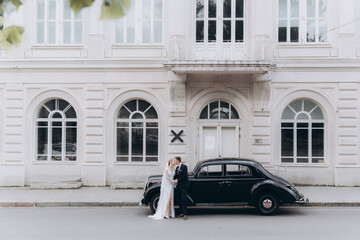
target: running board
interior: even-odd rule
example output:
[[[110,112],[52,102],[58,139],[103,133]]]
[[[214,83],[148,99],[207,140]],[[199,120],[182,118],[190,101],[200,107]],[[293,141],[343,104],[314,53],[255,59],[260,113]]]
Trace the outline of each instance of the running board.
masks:
[[[197,203],[196,206],[245,206],[250,205],[246,202],[236,202],[232,203]]]

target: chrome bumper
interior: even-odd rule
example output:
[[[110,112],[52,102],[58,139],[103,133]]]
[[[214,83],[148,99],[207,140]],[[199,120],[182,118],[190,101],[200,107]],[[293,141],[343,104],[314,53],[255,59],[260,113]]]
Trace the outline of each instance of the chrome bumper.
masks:
[[[146,204],[145,203],[145,199],[144,198],[140,201],[139,202],[139,206],[141,207],[143,205],[148,205]]]
[[[305,197],[302,195],[301,194],[301,198],[297,201],[294,202],[300,204],[305,204],[309,202],[309,199]]]

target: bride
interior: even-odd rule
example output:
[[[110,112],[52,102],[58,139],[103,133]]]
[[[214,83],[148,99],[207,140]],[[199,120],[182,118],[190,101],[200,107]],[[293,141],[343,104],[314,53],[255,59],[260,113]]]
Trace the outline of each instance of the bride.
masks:
[[[174,218],[175,216],[174,203],[173,199],[174,197],[174,180],[173,180],[175,173],[175,163],[174,159],[170,159],[168,162],[167,166],[165,167],[164,172],[162,178],[160,193],[160,197],[158,203],[157,209],[155,214],[150,216],[149,217],[153,219],[159,220],[164,218],[169,219],[170,217]]]

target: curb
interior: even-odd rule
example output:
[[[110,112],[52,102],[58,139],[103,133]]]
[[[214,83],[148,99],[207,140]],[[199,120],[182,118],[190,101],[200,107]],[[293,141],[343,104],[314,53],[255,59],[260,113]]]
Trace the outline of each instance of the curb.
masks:
[[[302,205],[292,205],[295,206],[312,207],[360,207],[360,202],[321,202],[311,203],[312,202]]]
[[[91,207],[134,207],[139,206],[139,202],[0,202],[0,207],[4,208],[5,207],[22,207],[26,208],[33,207]],[[286,206],[297,207],[360,207],[360,202],[312,202],[305,204],[282,204],[281,206],[288,207]]]
[[[116,207],[139,206],[139,202],[0,202],[0,207]]]

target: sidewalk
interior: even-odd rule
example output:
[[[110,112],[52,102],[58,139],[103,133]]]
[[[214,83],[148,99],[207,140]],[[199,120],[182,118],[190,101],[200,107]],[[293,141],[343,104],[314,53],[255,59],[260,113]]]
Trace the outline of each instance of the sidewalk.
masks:
[[[299,191],[301,193],[305,196],[309,198],[309,202],[308,206],[360,206],[360,187],[330,187],[308,186],[296,187]]]
[[[55,189],[41,190],[20,187],[18,188],[0,188],[0,207],[59,207],[76,206],[80,207],[91,206],[139,206],[139,203],[142,198],[143,190],[119,189],[114,190],[109,187],[83,187],[76,189]]]
[[[24,187],[18,187],[16,188],[0,188],[0,207],[81,207],[94,207],[107,206],[111,207],[132,206],[138,206],[140,201],[142,198],[143,190],[121,189],[116,189],[114,190],[109,187],[83,187],[78,189],[38,190],[31,189]],[[296,187],[304,196],[308,197],[310,202],[304,206],[360,206],[360,187],[328,187],[308,186]]]

